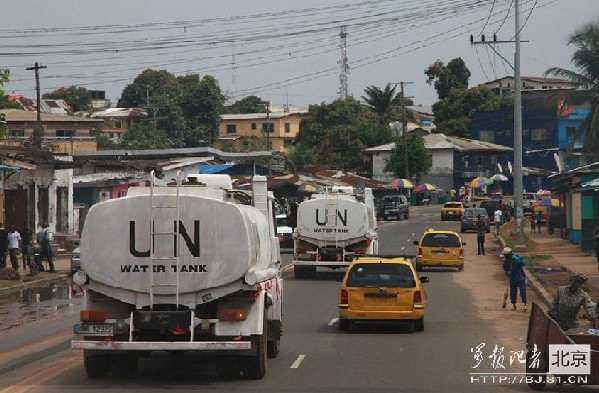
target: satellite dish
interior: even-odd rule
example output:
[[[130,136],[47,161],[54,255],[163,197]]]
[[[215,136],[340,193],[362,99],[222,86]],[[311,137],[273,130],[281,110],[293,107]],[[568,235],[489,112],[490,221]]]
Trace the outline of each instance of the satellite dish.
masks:
[[[508,168],[510,173],[513,173],[513,170],[511,162],[508,161]]]

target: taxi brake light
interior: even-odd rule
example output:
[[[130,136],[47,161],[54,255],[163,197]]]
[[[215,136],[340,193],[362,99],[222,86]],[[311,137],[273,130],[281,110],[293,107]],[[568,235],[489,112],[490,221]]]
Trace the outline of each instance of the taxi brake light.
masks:
[[[219,320],[224,321],[241,321],[246,319],[246,313],[244,310],[240,309],[221,309],[223,310],[219,310],[218,317]]]
[[[81,310],[80,313],[80,320],[83,322],[104,322],[106,318],[106,313],[105,311],[93,310]]]
[[[340,298],[340,304],[348,304],[348,292],[346,289],[342,289],[341,291]]]
[[[418,250],[418,255],[422,255],[423,254],[423,250],[422,247],[419,247]]]
[[[418,290],[414,292],[414,303],[422,303],[422,295],[421,291]]]
[[[464,251],[462,247],[459,251],[459,256],[463,256],[464,255]]]

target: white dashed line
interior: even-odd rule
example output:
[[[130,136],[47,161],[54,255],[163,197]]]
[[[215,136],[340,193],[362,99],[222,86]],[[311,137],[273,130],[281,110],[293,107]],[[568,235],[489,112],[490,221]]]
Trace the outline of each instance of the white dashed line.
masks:
[[[328,326],[331,326],[335,324],[338,320],[338,318],[333,318],[328,324]]]
[[[405,246],[403,246],[402,245],[401,250],[404,250],[405,248]]]
[[[295,369],[299,368],[300,365],[306,356],[307,355],[301,354],[298,357],[290,367],[291,369]]]

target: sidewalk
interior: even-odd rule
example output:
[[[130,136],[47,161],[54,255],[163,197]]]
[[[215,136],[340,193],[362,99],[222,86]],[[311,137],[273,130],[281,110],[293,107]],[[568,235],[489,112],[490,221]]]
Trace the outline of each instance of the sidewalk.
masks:
[[[4,288],[0,288],[0,297],[9,294],[23,290],[25,288],[42,285],[57,280],[62,279],[70,274],[70,254],[64,253],[57,253],[56,258],[54,262],[56,273],[50,273],[46,271],[38,273],[36,276],[30,276],[28,271],[22,271],[22,259],[19,259],[20,270],[18,271],[21,276],[21,280],[14,281],[14,285],[8,286]],[[4,283],[12,284],[12,281],[3,280]],[[43,264],[46,268],[46,263]]]
[[[543,285],[551,298],[559,286],[568,285],[572,274],[581,273],[587,275],[588,280],[584,287],[587,292],[595,301],[599,301],[599,269],[595,255],[581,249],[580,245],[575,245],[566,240],[561,238],[559,230],[554,231],[553,235],[549,235],[546,227],[542,227],[542,233],[530,233],[530,225],[526,221],[524,230],[529,242],[530,248],[523,250],[515,250],[518,254],[522,254],[523,258],[532,260],[533,264],[527,264],[530,271]],[[547,256],[547,259],[537,260],[539,256]]]

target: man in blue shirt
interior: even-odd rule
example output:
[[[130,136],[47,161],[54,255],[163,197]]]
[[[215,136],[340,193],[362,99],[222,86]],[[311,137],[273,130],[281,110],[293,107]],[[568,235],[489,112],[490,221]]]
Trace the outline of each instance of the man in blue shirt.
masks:
[[[505,247],[502,252],[501,257],[504,257],[503,266],[504,272],[509,279],[510,291],[510,299],[513,306],[513,310],[516,310],[517,292],[519,288],[522,302],[524,305],[524,311],[528,310],[527,309],[526,286],[526,275],[523,269],[525,262],[521,257],[513,253],[511,248]]]

